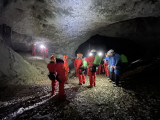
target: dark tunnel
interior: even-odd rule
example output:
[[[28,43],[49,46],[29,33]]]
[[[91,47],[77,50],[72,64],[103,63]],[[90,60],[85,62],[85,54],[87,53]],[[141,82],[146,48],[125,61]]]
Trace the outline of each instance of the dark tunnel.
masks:
[[[112,37],[108,37],[99,35],[94,35],[96,36],[93,36],[88,40],[79,46],[75,53],[75,55],[78,53],[83,53],[84,55],[84,57],[88,57],[88,55],[90,51],[90,50],[95,49],[98,51],[99,51],[103,52],[103,56],[105,57],[104,55],[108,50],[113,49],[115,50],[115,52],[121,55],[121,54],[125,54],[128,58],[129,62],[132,62],[136,60],[140,59],[144,57],[146,53],[147,52],[145,46],[144,48],[141,44],[135,43],[135,42],[128,39]]]

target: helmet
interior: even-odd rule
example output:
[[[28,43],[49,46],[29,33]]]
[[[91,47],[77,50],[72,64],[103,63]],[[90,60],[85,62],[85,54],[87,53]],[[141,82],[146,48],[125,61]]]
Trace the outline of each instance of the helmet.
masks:
[[[84,55],[82,53],[78,53],[77,55],[78,57],[82,57]]]
[[[107,52],[108,54],[113,53],[114,53],[114,50],[112,49]]]
[[[98,52],[94,49],[91,50],[92,53],[96,52]]]
[[[67,59],[67,55],[65,55],[64,54],[63,59]]]
[[[54,56],[52,55],[50,59],[52,63],[53,62],[56,62],[56,60]]]

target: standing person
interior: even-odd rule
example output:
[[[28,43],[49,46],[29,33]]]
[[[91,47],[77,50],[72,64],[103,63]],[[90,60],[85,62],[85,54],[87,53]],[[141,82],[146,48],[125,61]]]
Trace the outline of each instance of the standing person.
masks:
[[[93,63],[95,58],[96,53],[97,55],[96,50],[91,50],[90,56],[87,58],[84,59],[87,61],[89,65],[88,69],[88,73],[89,77],[90,85],[89,87],[91,88],[95,86],[96,86],[96,71],[92,71],[91,68],[93,67]]]
[[[113,74],[112,69],[111,67],[112,63],[113,59],[112,61],[113,57],[111,55],[110,51],[108,51],[107,54],[109,59],[108,60],[108,64],[109,76],[109,80],[110,82],[113,81],[113,75],[112,72]]]
[[[114,83],[113,81],[115,87],[119,85],[120,73],[121,58],[119,54],[115,53],[114,50],[110,50],[109,53],[111,57],[111,63],[110,68],[111,74],[113,75],[113,79]]]
[[[52,87],[51,95],[53,96],[55,94],[57,82],[56,78],[57,74],[56,69],[56,60],[54,56],[53,55],[50,59],[50,63],[47,65],[48,71],[49,69],[49,73],[48,77],[50,78],[51,82],[51,89]]]
[[[83,66],[82,66],[84,70],[84,75],[88,74],[87,73],[88,63],[85,59],[85,58],[81,61],[83,61]]]
[[[48,50],[49,49],[45,48],[45,55],[47,59],[48,57]]]
[[[36,54],[36,44],[33,44],[32,47],[32,56],[35,56]]]
[[[66,84],[68,84],[68,77],[69,67],[67,59],[67,55],[64,55],[63,58],[65,71],[66,80]]]
[[[88,61],[89,65],[89,74],[90,86],[89,87],[93,88],[91,87],[96,86],[96,73],[97,69],[101,62],[102,58],[102,56],[98,56],[96,50],[91,50],[90,57],[89,57],[84,60]]]
[[[105,74],[105,61],[102,61],[102,74]]]
[[[102,65],[101,63],[98,67],[98,69],[96,73],[97,74],[101,74],[102,66]]]
[[[64,86],[65,80],[66,82],[65,72],[64,65],[64,61],[62,59],[58,58],[56,58],[52,55],[50,59],[51,59],[51,61],[47,66],[48,69],[50,74],[48,76],[52,82],[51,84],[52,86],[52,90],[51,94],[52,96],[54,95],[56,91],[57,81],[59,82],[59,93],[58,95],[60,100],[63,100],[65,97]]]
[[[78,54],[77,53],[77,58],[75,58],[74,62],[74,66],[76,70],[76,75],[78,78],[77,67]]]
[[[78,55],[77,64],[77,70],[79,81],[79,85],[85,84],[85,77],[84,73],[83,62],[82,58],[83,54],[79,53]]]
[[[121,55],[121,64],[122,72],[125,72],[128,65],[128,59],[126,55],[122,54]]]
[[[65,74],[66,70],[65,71],[64,63],[63,59],[59,58],[56,58],[56,67],[57,77],[56,77],[59,82],[60,80],[59,85],[59,98],[60,100],[64,100],[65,98],[64,84],[66,83],[67,79]]]
[[[106,52],[105,57],[104,64],[105,74],[108,78],[109,76],[109,68],[108,67],[109,63],[108,63],[110,58],[109,57],[107,53]]]

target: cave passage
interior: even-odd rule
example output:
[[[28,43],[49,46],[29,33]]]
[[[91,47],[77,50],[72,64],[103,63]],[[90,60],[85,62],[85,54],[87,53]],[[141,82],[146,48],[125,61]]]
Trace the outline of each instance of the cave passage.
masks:
[[[135,43],[135,42],[128,39],[122,38],[110,37],[98,35],[94,35],[96,36],[93,36],[88,40],[79,46],[75,53],[76,56],[78,52],[79,53],[83,53],[84,55],[84,57],[88,57],[89,53],[92,49],[96,49],[97,51],[101,51],[103,53],[103,57],[105,57],[105,53],[111,49],[115,50],[115,52],[116,52],[121,55],[121,54],[125,54],[128,58],[129,62],[132,62],[139,59],[143,58],[146,54],[146,48],[141,45],[142,44]]]
[[[160,70],[160,0],[0,0],[0,120],[160,120],[160,82],[159,78]],[[106,54],[108,51],[108,57]]]

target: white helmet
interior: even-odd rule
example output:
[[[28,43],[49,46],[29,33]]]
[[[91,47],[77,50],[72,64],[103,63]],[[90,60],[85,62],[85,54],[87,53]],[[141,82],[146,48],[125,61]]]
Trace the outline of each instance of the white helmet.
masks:
[[[114,50],[112,49],[108,51],[107,54],[114,53]]]
[[[94,49],[92,49],[91,52],[92,53],[96,52],[96,50]]]

